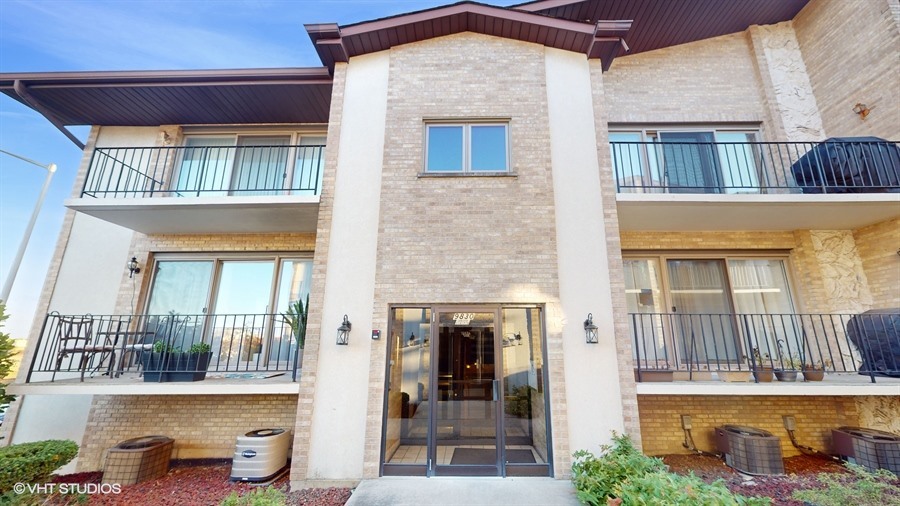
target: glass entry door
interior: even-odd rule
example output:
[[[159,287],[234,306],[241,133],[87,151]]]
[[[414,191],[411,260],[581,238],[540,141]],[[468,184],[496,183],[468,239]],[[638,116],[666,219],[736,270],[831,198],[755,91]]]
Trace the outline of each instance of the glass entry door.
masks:
[[[382,474],[386,476],[551,476],[550,429],[547,405],[542,308],[535,306],[505,307],[500,306],[438,307],[393,307],[389,332],[382,448]]]
[[[436,350],[436,381],[433,386],[433,397],[436,401],[433,406],[433,449],[434,475],[496,476],[500,474],[500,455],[498,442],[499,424],[498,410],[500,394],[497,363],[498,345],[495,329],[498,318],[496,312],[472,311],[437,312],[435,330]]]

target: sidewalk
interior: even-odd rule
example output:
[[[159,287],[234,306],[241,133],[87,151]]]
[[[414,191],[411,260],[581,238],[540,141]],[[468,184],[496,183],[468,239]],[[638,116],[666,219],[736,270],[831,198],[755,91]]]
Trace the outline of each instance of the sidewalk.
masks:
[[[362,481],[354,491],[346,506],[393,506],[416,505],[459,506],[573,506],[581,504],[576,499],[574,487],[570,481],[547,478],[486,478],[434,477],[430,478],[408,477],[384,477],[378,479]]]

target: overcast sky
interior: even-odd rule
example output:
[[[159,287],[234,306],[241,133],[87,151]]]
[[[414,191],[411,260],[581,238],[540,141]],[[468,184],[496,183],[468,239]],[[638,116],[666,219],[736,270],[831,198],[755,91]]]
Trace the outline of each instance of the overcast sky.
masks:
[[[146,70],[322,66],[302,25],[329,22],[348,24],[453,3],[449,1],[419,0],[269,0],[130,0],[108,1],[65,0],[0,0],[0,72],[76,71],[85,70]],[[64,215],[63,199],[69,197],[82,152],[43,117],[4,95],[0,95],[0,148],[45,164],[56,163],[58,168],[8,302],[6,330],[18,338],[26,338],[57,240]],[[5,281],[46,174],[45,170],[0,154],[0,286]],[[88,127],[72,128],[81,140],[86,139]],[[521,1],[491,0],[490,4],[508,6]]]

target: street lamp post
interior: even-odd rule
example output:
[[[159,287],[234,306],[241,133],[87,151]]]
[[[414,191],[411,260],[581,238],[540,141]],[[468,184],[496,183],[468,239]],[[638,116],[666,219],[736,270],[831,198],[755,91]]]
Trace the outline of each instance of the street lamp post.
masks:
[[[30,159],[0,149],[0,153],[8,155],[47,170],[47,174],[41,191],[19,247],[10,269],[9,274],[0,293],[0,302],[7,302],[20,265],[43,202],[50,185],[53,175],[58,167],[54,164],[43,165]]]

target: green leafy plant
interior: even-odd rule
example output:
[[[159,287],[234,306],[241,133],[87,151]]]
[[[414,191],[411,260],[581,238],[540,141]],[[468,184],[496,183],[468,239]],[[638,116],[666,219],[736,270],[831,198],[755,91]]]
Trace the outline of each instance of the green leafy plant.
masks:
[[[0,300],[0,405],[9,403],[13,401],[15,397],[6,393],[6,383],[2,380],[9,375],[15,363],[14,354],[15,356],[15,347],[12,338],[7,334],[2,331],[3,322],[9,317],[5,312],[5,305]]]
[[[0,448],[0,493],[11,491],[16,483],[43,483],[48,479],[52,472],[68,463],[77,455],[78,449],[77,444],[69,440],[49,440],[17,444]]]
[[[622,506],[637,506],[661,504],[663,497],[666,505],[691,506],[702,504],[712,504],[728,506],[755,506],[771,504],[768,498],[749,498],[731,493],[722,480],[709,485],[693,475],[682,476],[668,472],[668,468],[661,459],[645,456],[636,449],[628,436],[612,433],[613,444],[601,446],[603,453],[598,457],[584,450],[576,452],[572,469],[573,481],[577,490],[577,497],[583,503],[595,506],[605,506],[609,504],[618,504]]]
[[[804,490],[795,491],[792,495],[793,499],[821,506],[868,505],[876,505],[895,506],[900,505],[900,483],[897,476],[888,470],[881,469],[872,473],[862,466],[846,463],[846,468],[852,473],[848,475],[840,475],[824,473],[818,475],[817,480],[825,487],[820,489]]]
[[[512,389],[509,395],[505,397],[505,412],[509,415],[521,418],[531,418],[532,414],[531,409],[531,394],[534,389],[527,385],[522,385]]]
[[[188,350],[188,353],[195,354],[207,353],[211,351],[211,347],[208,343],[201,342],[193,344]]]
[[[309,295],[307,294],[305,302],[301,299],[290,302],[285,313],[281,313],[285,322],[291,329],[292,334],[296,340],[299,348],[304,348],[306,335],[308,317],[309,301]]]
[[[286,499],[284,493],[273,486],[269,486],[264,489],[256,489],[240,497],[237,492],[233,492],[220,503],[220,506],[281,506],[286,504]]]
[[[157,340],[153,343],[152,350],[155,353],[175,353],[181,350],[175,348],[168,344],[164,341],[160,340]]]

